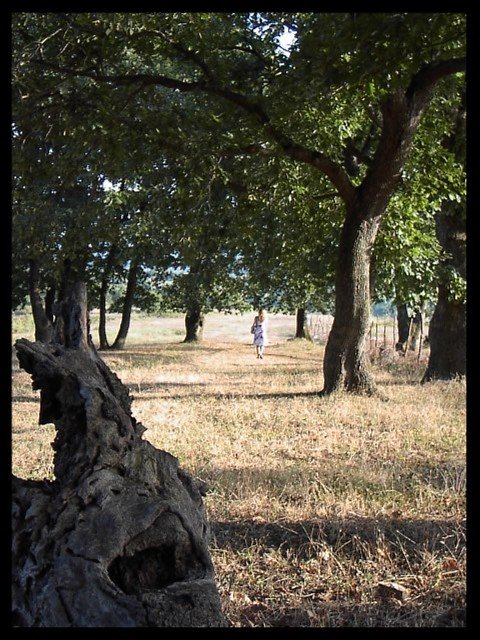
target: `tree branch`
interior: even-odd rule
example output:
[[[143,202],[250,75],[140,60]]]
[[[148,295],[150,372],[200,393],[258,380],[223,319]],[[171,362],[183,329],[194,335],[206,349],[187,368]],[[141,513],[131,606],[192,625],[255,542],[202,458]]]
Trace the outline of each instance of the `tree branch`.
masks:
[[[410,102],[418,97],[423,98],[430,93],[436,83],[442,78],[452,74],[461,72],[466,70],[466,57],[455,58],[425,65],[413,76],[405,94]]]
[[[220,97],[237,106],[254,117],[264,128],[269,137],[278,144],[287,156],[297,161],[309,164],[323,173],[328,177],[343,199],[347,204],[351,204],[355,196],[355,189],[342,167],[322,153],[308,148],[293,141],[270,122],[270,118],[260,104],[231,89],[219,87],[204,81],[188,82],[161,75],[145,74],[133,74],[129,75],[119,74],[108,75],[88,70],[76,70],[55,65],[42,60],[36,59],[34,62],[73,76],[87,77],[96,81],[110,83],[119,86],[126,86],[139,83],[143,86],[162,86],[185,92],[199,91]]]
[[[422,114],[427,106],[436,83],[444,77],[456,73],[464,71],[466,67],[466,58],[457,58],[425,65],[413,76],[405,92],[400,90],[394,91],[387,96],[381,107],[383,121],[381,135],[373,160],[360,188],[360,192],[376,205],[371,208],[380,210],[386,205],[389,195],[395,186],[400,180],[400,172],[407,153],[410,148]]]
[[[180,53],[183,57],[192,61],[199,67],[207,78],[211,81],[213,81],[213,75],[208,66],[201,56],[192,50],[183,46],[179,43],[172,40],[168,37],[168,35],[161,31],[158,31],[157,34],[163,39],[175,50]]]
[[[245,146],[239,147],[232,149],[222,151],[220,155],[227,158],[230,157],[234,157],[240,155],[258,155],[266,157],[271,157],[275,155],[273,149],[269,149],[261,145],[262,144],[253,143]]]
[[[74,69],[53,64],[41,59],[35,58],[31,62],[71,76],[89,78],[98,82],[102,82],[119,86],[130,86],[138,83],[144,86],[153,86],[157,85],[180,90],[186,92],[204,89],[204,82],[187,82],[161,75],[154,75],[145,73],[133,74],[103,74],[96,71]]]
[[[274,127],[270,125],[268,128],[272,136],[281,146],[285,154],[295,160],[309,164],[326,175],[337,190],[340,196],[348,206],[352,204],[356,196],[356,191],[347,174],[340,165],[329,158],[320,152],[308,148],[294,142],[284,136]]]

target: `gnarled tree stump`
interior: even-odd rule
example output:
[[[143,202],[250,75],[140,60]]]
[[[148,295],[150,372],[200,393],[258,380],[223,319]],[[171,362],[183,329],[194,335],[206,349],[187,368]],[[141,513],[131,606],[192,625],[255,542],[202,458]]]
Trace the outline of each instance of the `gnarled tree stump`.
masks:
[[[56,428],[54,465],[55,481],[30,481],[13,478],[13,625],[24,627],[158,627],[225,626],[208,546],[208,526],[202,498],[204,486],[179,468],[177,459],[142,439],[143,426],[131,416],[129,392],[92,348],[68,348],[58,344],[47,344],[20,339],[15,344],[21,367],[32,375],[34,389],[41,389],[40,424],[53,422]]]

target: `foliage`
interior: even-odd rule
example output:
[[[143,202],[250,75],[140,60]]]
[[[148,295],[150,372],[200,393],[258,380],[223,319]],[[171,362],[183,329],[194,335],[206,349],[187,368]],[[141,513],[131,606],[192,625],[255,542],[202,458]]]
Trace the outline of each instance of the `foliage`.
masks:
[[[56,275],[66,254],[87,263],[92,282],[97,282],[110,246],[120,244],[114,272],[121,279],[126,262],[138,253],[145,267],[157,269],[159,284],[167,267],[179,268],[179,278],[171,291],[180,306],[180,283],[210,309],[240,304],[238,291],[229,302],[219,298],[241,283],[249,301],[287,310],[303,304],[322,309],[331,299],[339,230],[343,220],[343,204],[327,176],[302,161],[294,163],[289,155],[292,145],[303,145],[317,157],[328,157],[346,170],[353,185],[360,187],[381,134],[381,108],[386,95],[406,86],[422,64],[464,55],[465,16],[461,14],[424,13],[18,13],[13,15],[13,78],[15,252],[41,256],[45,278],[55,265]],[[462,198],[462,175],[440,143],[449,129],[461,79],[453,75],[444,81],[416,136],[414,147],[402,174],[402,184],[392,200],[375,249],[375,290],[377,297],[425,298],[431,296],[439,247],[433,237],[432,215],[442,198]],[[65,200],[69,188],[88,194],[88,208],[78,203],[52,208],[52,199]],[[279,37],[287,27],[295,37],[288,56],[278,47]],[[102,193],[104,179],[125,190]],[[217,275],[224,284],[211,285]],[[15,261],[21,271],[25,261]]]
[[[447,202],[466,202],[466,178],[464,166],[455,156],[453,150],[446,148],[444,142],[452,133],[455,122],[454,114],[462,97],[451,84],[449,88],[450,95],[437,96],[433,101],[417,132],[416,143],[403,170],[401,187],[391,199],[384,222],[375,246],[374,278],[375,282],[375,296],[381,298],[393,298],[397,304],[405,303],[414,308],[435,299],[439,278],[439,269],[442,261],[441,248],[435,233],[436,218]],[[457,294],[461,295],[457,286]]]
[[[242,237],[242,254],[248,274],[248,296],[254,307],[262,306],[277,311],[294,312],[296,308],[303,307],[309,310],[325,311],[331,302],[334,277],[337,237],[339,232],[341,208],[335,195],[315,175],[310,167],[292,163],[283,157],[274,157],[265,161],[257,159],[255,171],[249,181],[248,191],[240,205],[245,207],[249,222]]]

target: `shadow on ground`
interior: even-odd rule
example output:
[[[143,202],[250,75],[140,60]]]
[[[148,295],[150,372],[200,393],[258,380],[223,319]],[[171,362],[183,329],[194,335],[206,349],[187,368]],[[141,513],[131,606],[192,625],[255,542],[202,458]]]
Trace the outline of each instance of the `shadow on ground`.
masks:
[[[293,557],[307,562],[330,548],[339,565],[360,564],[364,560],[371,560],[380,543],[395,560],[397,566],[405,565],[405,573],[410,574],[418,557],[426,551],[448,560],[452,553],[445,541],[458,536],[459,529],[465,529],[461,522],[451,520],[352,517],[343,518],[323,518],[301,521],[260,522],[254,519],[238,521],[215,521],[211,523],[213,554],[224,551],[240,555],[247,549],[252,562],[252,554],[260,559],[273,548],[288,560]],[[356,594],[331,599],[320,586],[317,590],[309,590],[299,606],[288,606],[288,597],[285,605],[267,606],[259,596],[249,600],[235,612],[235,622],[241,626],[308,627],[462,627],[466,625],[466,612],[461,592],[456,599],[443,599],[437,594],[421,594],[402,603],[394,598],[383,599],[375,596],[374,584],[371,603],[359,602]],[[463,549],[457,547],[457,552],[462,553]]]
[[[355,517],[351,516],[343,518],[335,517],[313,519],[299,522],[295,521],[262,522],[254,519],[238,521],[214,521],[211,525],[214,546],[237,551],[260,544],[266,548],[276,548],[286,555],[293,553],[298,557],[306,559],[315,555],[320,546],[342,547],[342,551],[347,554],[353,546],[360,547],[359,542],[377,546],[379,539],[398,546],[398,553],[402,555],[405,550],[415,554],[419,548],[448,555],[451,551],[444,541],[458,537],[459,532],[465,532],[465,524],[455,519],[417,519]]]

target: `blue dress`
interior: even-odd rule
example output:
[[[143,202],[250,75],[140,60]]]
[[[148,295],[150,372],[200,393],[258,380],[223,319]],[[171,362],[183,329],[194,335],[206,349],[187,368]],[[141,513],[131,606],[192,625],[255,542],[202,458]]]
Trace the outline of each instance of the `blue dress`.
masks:
[[[258,321],[258,316],[255,316],[254,322],[252,326],[253,332],[253,346],[267,346],[268,342],[266,320],[262,322]]]

